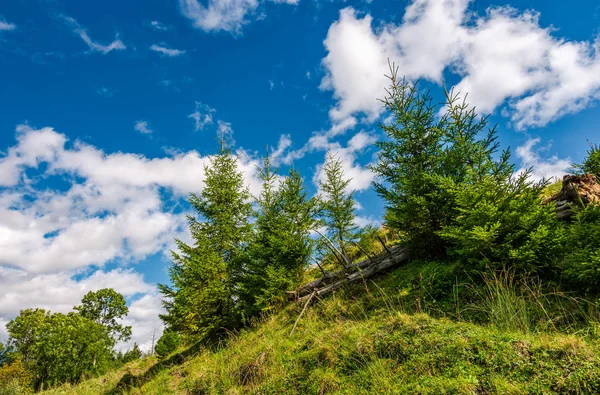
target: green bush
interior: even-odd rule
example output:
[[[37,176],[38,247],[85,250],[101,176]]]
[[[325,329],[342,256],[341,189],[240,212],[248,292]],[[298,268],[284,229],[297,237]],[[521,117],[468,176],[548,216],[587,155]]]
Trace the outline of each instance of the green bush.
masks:
[[[568,229],[567,252],[564,262],[565,264],[564,272],[568,280],[578,285],[583,285],[587,290],[597,292],[600,285],[600,206],[596,205],[590,205],[585,208],[576,214],[573,222]]]
[[[20,360],[17,360],[11,364],[6,364],[0,367],[0,395],[15,395],[29,393],[32,391],[32,379],[31,375]]]
[[[524,173],[513,178],[509,175],[484,176],[475,184],[447,184],[448,189],[457,203],[458,213],[453,224],[438,232],[441,237],[450,242],[450,253],[476,270],[493,269],[508,266],[523,272],[543,272],[548,273],[548,269],[553,270],[554,264],[562,253],[565,240],[564,226],[559,222],[552,206],[541,204],[540,193],[545,184],[532,184],[528,179],[529,173]]]
[[[180,342],[180,338],[179,334],[173,331],[166,330],[162,335],[158,341],[155,348],[156,355],[160,358],[164,358],[175,351],[179,346]]]

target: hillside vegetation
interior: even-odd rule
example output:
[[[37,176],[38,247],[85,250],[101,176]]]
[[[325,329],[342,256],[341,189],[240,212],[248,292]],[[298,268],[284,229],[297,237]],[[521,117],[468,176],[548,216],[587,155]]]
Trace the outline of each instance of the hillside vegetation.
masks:
[[[501,394],[599,393],[600,389],[600,349],[597,332],[589,331],[568,334],[541,328],[548,327],[547,318],[535,304],[548,296],[523,293],[500,279],[489,284],[498,294],[517,292],[510,301],[493,300],[488,292],[477,293],[467,284],[458,283],[458,297],[435,295],[442,283],[457,283],[454,269],[439,270],[436,263],[414,262],[376,281],[349,287],[311,306],[302,317],[291,337],[290,332],[303,306],[292,305],[278,314],[265,318],[216,346],[194,346],[184,349],[161,361],[151,356],[132,363],[119,370],[75,386],[63,386],[47,394],[247,394]],[[531,311],[512,310],[517,316],[490,315],[474,307],[486,302],[509,309],[515,306],[501,304],[513,302]],[[551,311],[554,319],[566,311]],[[463,316],[480,323],[466,322]],[[441,312],[444,308],[455,312]]]
[[[311,394],[339,393],[600,394],[599,326],[600,248],[600,148],[592,143],[584,162],[575,165],[559,186],[532,178],[532,169],[517,171],[508,149],[502,151],[493,126],[454,92],[446,92],[445,111],[417,86],[399,78],[392,65],[387,95],[382,101],[387,115],[375,160],[369,167],[377,177],[372,185],[385,204],[382,227],[358,227],[355,211],[358,204],[341,155],[329,151],[316,179],[319,193],[310,196],[303,177],[292,168],[286,176],[279,176],[267,151],[258,171],[262,186],[259,196],[251,196],[232,146],[223,134],[220,152],[206,165],[203,192],[189,195],[189,243],[178,239],[169,269],[170,282],[158,285],[164,308],[165,331],[156,344],[154,356],[139,360],[139,347],[122,354],[116,352],[117,341],[129,338],[130,329],[119,324],[128,312],[123,297],[108,289],[92,293],[68,316],[29,308],[7,324],[9,338],[6,347],[0,345],[0,384],[7,388],[0,395],[55,388],[54,393],[82,393]]]

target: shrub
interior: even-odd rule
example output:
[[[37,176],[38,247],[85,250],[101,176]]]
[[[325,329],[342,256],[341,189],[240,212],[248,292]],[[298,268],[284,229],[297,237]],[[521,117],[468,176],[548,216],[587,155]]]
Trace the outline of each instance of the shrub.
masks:
[[[554,264],[561,255],[565,240],[564,227],[557,219],[553,206],[541,204],[540,193],[545,183],[533,184],[528,178],[530,174],[526,172],[513,178],[506,174],[484,176],[476,184],[446,184],[457,204],[458,213],[453,224],[438,232],[440,236],[450,242],[450,253],[473,268],[480,270],[485,269],[495,269],[506,266],[514,268],[522,272],[541,272],[553,268]]]
[[[567,244],[567,253],[564,261],[565,265],[564,272],[568,280],[576,284],[582,285],[591,291],[593,290],[597,291],[600,284],[600,206],[596,205],[589,205],[575,215],[574,221],[568,229]]]
[[[164,358],[175,351],[178,347],[180,343],[180,338],[179,334],[173,331],[166,330],[156,344],[155,351],[157,355],[160,359]]]
[[[0,395],[14,395],[31,392],[32,388],[32,377],[23,364],[21,360],[17,360],[11,364],[6,364],[0,367]]]

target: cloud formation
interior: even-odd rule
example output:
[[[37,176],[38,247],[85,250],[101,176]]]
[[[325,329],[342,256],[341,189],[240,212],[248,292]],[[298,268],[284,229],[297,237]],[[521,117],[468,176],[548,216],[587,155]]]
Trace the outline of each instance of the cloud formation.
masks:
[[[11,31],[16,29],[18,27],[13,23],[7,22],[6,20],[0,19],[0,31]]]
[[[153,130],[150,129],[147,121],[140,120],[135,123],[134,128],[137,131],[143,134],[149,134],[153,133]]]
[[[235,34],[241,34],[242,27],[254,20],[264,17],[256,14],[258,7],[266,1],[262,0],[208,0],[206,5],[202,4],[199,0],[179,0],[180,9],[183,15],[192,21],[194,26],[206,32],[216,32],[223,31]],[[275,3],[297,4],[299,0],[271,0]]]
[[[152,327],[160,328],[160,300],[154,285],[145,282],[140,274],[127,267],[155,254],[167,252],[174,247],[174,238],[188,240],[186,210],[182,203],[189,192],[199,193],[203,190],[204,168],[210,161],[210,156],[201,156],[195,151],[172,153],[165,157],[152,158],[130,153],[107,153],[91,145],[76,141],[69,141],[66,136],[49,127],[37,129],[23,124],[17,128],[16,143],[0,156],[0,290],[0,337],[6,336],[4,326],[21,308],[42,307],[54,311],[67,311],[77,304],[85,292],[110,286],[133,300],[126,323],[133,325],[133,340],[148,347]],[[258,159],[240,149],[237,153],[239,166],[252,193],[257,194],[261,184],[256,175]],[[60,179],[62,187],[48,188],[47,179]],[[220,121],[219,127],[231,134],[231,125]],[[123,268],[106,270],[108,263],[119,263]]]
[[[545,159],[542,155],[543,152],[549,150],[550,145],[535,149],[542,139],[538,138],[529,138],[524,145],[517,147],[516,151],[516,155],[521,161],[521,167],[516,173],[521,173],[532,167],[531,178],[535,180],[550,179],[556,180],[562,178],[570,168],[572,163],[570,158],[562,159],[554,155]]]
[[[62,18],[69,26],[73,28],[73,32],[78,35],[88,46],[90,50],[95,52],[99,52],[105,55],[109,53],[114,50],[125,50],[126,48],[123,42],[119,39],[117,35],[114,41],[107,45],[103,45],[91,39],[86,29],[81,26],[74,18],[62,15]]]
[[[600,38],[590,41],[570,41],[557,36],[553,28],[540,26],[538,13],[529,10],[521,12],[508,6],[487,8],[485,15],[478,15],[469,10],[470,0],[414,0],[406,9],[401,24],[387,23],[375,29],[371,15],[359,16],[353,8],[345,8],[340,13],[340,18],[330,28],[324,44],[328,53],[322,61],[326,74],[321,82],[321,89],[332,91],[337,103],[329,112],[332,122],[340,122],[349,117],[364,114],[369,121],[375,120],[382,112],[381,104],[375,99],[384,95],[383,88],[389,84],[383,74],[389,72],[388,58],[399,66],[399,73],[413,80],[426,79],[441,84],[445,70],[455,73],[462,79],[455,87],[458,91],[469,94],[469,100],[480,112],[489,113],[502,106],[517,128],[541,127],[566,114],[577,112],[588,106],[600,96]]]
[[[163,44],[161,45],[153,44],[150,48],[150,50],[154,51],[166,56],[171,57],[176,57],[185,54],[186,52],[185,50],[173,49],[167,47]]]
[[[195,102],[195,110],[192,114],[188,115],[188,118],[192,118],[195,122],[195,131],[199,131],[204,129],[204,127],[213,123],[213,115],[216,111],[215,109],[208,106],[200,102]]]

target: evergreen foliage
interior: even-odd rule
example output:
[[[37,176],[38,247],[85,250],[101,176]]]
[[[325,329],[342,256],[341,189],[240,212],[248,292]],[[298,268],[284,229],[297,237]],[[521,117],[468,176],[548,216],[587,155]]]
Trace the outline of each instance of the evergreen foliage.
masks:
[[[581,164],[574,164],[573,169],[575,173],[582,174],[594,174],[600,181],[600,147],[596,144],[589,142],[590,147],[584,160]]]
[[[159,359],[164,358],[176,350],[180,343],[180,337],[178,333],[170,330],[166,330],[159,339],[156,344],[155,351]]]
[[[390,125],[381,125],[388,138],[378,144],[381,150],[378,164],[372,167],[381,180],[375,183],[375,189],[386,201],[386,222],[393,228],[406,232],[407,242],[416,256],[444,256],[452,254],[476,269],[495,268],[507,265],[530,272],[540,272],[551,267],[562,250],[565,234],[551,207],[542,206],[540,195],[547,182],[534,183],[530,181],[530,170],[514,176],[515,168],[511,163],[509,150],[498,153],[499,145],[496,140],[495,127],[487,130],[487,117],[480,117],[468,103],[453,92],[446,92],[445,112],[438,117],[440,109],[434,105],[428,92],[420,93],[416,86],[397,78],[396,70],[392,69],[391,84],[383,103],[395,118]]]
[[[323,169],[325,180],[318,184],[322,193],[322,218],[327,230],[327,234],[332,241],[336,244],[343,255],[348,259],[348,244],[356,240],[358,228],[355,224],[355,211],[356,202],[354,196],[354,191],[348,191],[348,189],[351,179],[345,177],[343,168],[343,164],[340,158],[330,151],[328,151]]]
[[[250,195],[244,184],[243,176],[238,167],[237,159],[223,142],[221,153],[212,158],[209,165],[205,167],[205,186],[200,196],[194,194],[190,195],[189,202],[198,217],[188,215],[188,221],[191,235],[194,241],[193,245],[188,245],[180,240],[176,241],[179,252],[172,252],[173,262],[169,270],[172,285],[159,284],[159,288],[164,297],[163,304],[168,313],[160,316],[170,329],[194,336],[205,337],[214,335],[227,328],[235,327],[240,318],[235,304],[239,298],[236,286],[244,270],[239,255],[249,240],[252,230],[249,220],[251,213]]]
[[[567,238],[567,251],[564,263],[565,276],[574,283],[574,287],[582,287],[589,292],[598,292],[600,285],[600,205],[590,205],[577,213],[572,224],[568,229]]]
[[[298,172],[292,169],[287,177],[280,180],[271,165],[268,155],[264,160],[258,176],[263,181],[261,193],[256,200],[255,233],[245,255],[247,271],[241,282],[246,306],[243,313],[248,317],[283,304],[286,300],[285,291],[291,290],[298,284],[304,269],[308,266],[313,244],[308,236],[315,223],[315,215],[317,208],[317,198],[308,198],[302,178]]]
[[[139,347],[137,343],[134,343],[133,347],[129,350],[124,353],[121,359],[121,363],[126,363],[137,360],[138,359],[142,357],[142,352]]]

